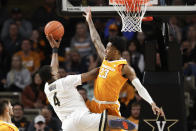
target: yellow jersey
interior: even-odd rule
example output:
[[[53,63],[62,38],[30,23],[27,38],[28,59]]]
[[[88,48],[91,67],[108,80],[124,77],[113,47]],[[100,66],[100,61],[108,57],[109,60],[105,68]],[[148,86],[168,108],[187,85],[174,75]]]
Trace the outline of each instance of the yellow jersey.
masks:
[[[124,59],[117,60],[113,61],[108,61],[104,59],[101,66],[99,70],[99,73],[97,79],[95,80],[94,87],[94,93],[95,99],[99,100],[100,101],[108,101],[112,102],[114,101],[118,101],[120,91],[123,86],[128,79],[122,76],[122,72],[121,72],[123,65],[127,64],[127,61]]]
[[[0,131],[19,131],[19,130],[15,125],[5,122],[1,120],[0,121]]]

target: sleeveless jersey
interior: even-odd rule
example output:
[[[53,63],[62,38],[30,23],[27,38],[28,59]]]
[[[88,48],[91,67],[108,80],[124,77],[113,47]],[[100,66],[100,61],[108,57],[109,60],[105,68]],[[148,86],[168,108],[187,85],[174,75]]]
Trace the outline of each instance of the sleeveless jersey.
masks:
[[[0,121],[0,131],[19,131],[17,127],[15,125],[5,122],[1,120]]]
[[[123,86],[127,80],[127,78],[125,78],[122,76],[122,72],[121,72],[123,65],[127,64],[127,61],[124,59],[117,60],[113,61],[108,61],[104,59],[100,68],[98,76],[96,80],[95,79],[94,92],[95,99],[96,99],[100,101],[112,101],[110,102],[116,101],[118,100],[120,91]]]

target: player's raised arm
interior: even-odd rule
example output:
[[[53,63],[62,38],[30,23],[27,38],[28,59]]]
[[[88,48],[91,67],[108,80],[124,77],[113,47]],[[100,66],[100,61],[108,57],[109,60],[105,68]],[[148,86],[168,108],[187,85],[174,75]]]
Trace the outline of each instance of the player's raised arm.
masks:
[[[98,74],[99,68],[96,68],[86,73],[81,74],[81,79],[82,83],[92,80],[96,79],[96,78]]]
[[[58,56],[58,49],[60,45],[61,39],[57,41],[55,40],[54,39],[52,35],[48,35],[50,36],[46,36],[49,42],[52,49],[52,56],[51,65],[50,65],[52,68],[52,70],[53,77],[56,81],[59,77],[58,72],[59,65]]]
[[[138,92],[138,94],[152,106],[153,113],[159,115],[164,116],[164,114],[162,110],[163,109],[159,109],[161,108],[157,107],[155,103],[152,99],[148,92],[141,83],[139,79],[136,76],[134,69],[128,65],[125,65],[122,70],[123,75],[125,75],[132,83]]]
[[[101,39],[95,27],[92,19],[91,12],[90,8],[88,8],[85,12],[84,18],[85,17],[88,24],[89,25],[90,33],[92,41],[93,42],[96,49],[98,53],[98,54],[103,61],[104,57],[105,47],[104,48],[102,41],[101,43]]]

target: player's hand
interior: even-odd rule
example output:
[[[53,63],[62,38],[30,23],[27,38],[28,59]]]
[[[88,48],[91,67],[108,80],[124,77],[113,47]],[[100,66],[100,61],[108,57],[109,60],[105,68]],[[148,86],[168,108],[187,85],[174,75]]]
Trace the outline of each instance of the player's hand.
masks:
[[[51,47],[54,48],[59,48],[61,41],[61,39],[57,41],[55,40],[54,39],[52,35],[51,34],[47,36],[46,37],[49,42]]]
[[[154,115],[157,115],[164,116],[164,114],[163,110],[158,107],[157,107],[155,103],[153,103],[151,104]]]
[[[88,8],[85,8],[87,9],[83,12],[86,13],[82,15],[86,18],[87,23],[88,21],[89,23],[92,19],[91,10],[89,6]]]

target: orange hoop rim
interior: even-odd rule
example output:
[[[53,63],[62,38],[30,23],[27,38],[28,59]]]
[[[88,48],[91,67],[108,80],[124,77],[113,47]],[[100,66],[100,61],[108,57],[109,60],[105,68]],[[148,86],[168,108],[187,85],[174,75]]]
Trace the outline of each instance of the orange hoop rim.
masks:
[[[141,10],[141,6],[143,5],[147,6],[148,5],[144,5],[150,1],[151,0],[109,0],[113,3],[115,4],[113,5],[125,6],[127,12],[131,11],[132,12],[136,12]]]
[[[136,3],[141,4],[139,5],[144,4],[150,2],[150,0],[110,0],[110,3],[114,3],[122,5],[125,5],[125,1],[129,4]]]

